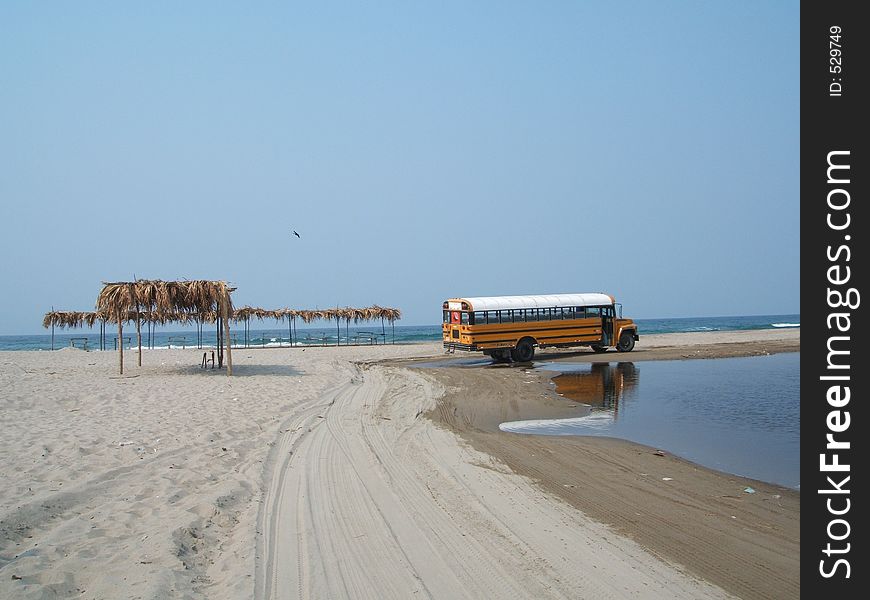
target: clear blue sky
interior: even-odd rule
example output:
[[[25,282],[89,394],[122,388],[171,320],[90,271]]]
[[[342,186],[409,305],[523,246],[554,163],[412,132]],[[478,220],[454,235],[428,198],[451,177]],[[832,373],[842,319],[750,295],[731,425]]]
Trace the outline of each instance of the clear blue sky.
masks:
[[[450,296],[599,291],[615,294],[631,317],[799,313],[799,2],[678,2],[400,2],[232,3],[208,2],[3,2],[0,6],[0,282],[0,334],[41,333],[41,315],[51,308],[91,311],[102,280],[145,278],[225,279],[237,286],[236,305],[306,308],[379,304],[400,307],[406,324],[438,324],[441,301]]]

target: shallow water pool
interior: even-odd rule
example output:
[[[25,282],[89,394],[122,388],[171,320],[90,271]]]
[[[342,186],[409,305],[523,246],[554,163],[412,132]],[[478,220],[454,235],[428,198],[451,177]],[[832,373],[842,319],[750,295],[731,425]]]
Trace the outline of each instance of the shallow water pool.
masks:
[[[557,393],[591,406],[590,415],[576,418],[502,422],[500,429],[507,432],[546,435],[594,435],[621,438],[655,447],[711,468],[800,489],[800,437],[799,352],[766,356],[701,360],[607,363],[538,363],[537,368],[558,371],[562,374],[554,378]]]

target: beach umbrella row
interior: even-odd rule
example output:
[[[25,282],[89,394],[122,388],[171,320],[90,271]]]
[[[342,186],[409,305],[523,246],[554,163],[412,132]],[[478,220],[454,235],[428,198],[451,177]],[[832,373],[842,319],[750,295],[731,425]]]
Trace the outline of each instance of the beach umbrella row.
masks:
[[[274,319],[280,321],[287,319],[291,328],[297,317],[306,323],[335,319],[339,328],[341,320],[357,322],[381,319],[393,324],[402,317],[399,309],[374,305],[362,308],[343,307],[309,310],[285,308],[271,310],[249,306],[233,309],[230,294],[234,290],[224,282],[199,280],[185,281],[137,280],[130,282],[117,282],[105,283],[97,299],[97,311],[50,311],[44,315],[43,326],[52,330],[52,350],[54,346],[54,327],[71,329],[85,326],[92,327],[98,322],[103,330],[106,323],[117,323],[119,331],[119,356],[120,372],[123,373],[123,323],[136,323],[139,353],[139,363],[141,367],[141,323],[164,325],[172,321],[187,324],[218,323],[219,356],[223,350],[220,338],[222,333],[226,339],[228,366],[228,374],[231,374],[231,353],[228,321],[245,322],[247,328],[251,319]],[[221,321],[226,331],[221,331]]]
[[[286,308],[272,310],[247,306],[235,310],[233,314],[233,321],[243,321],[255,318],[259,320],[269,319],[283,320],[287,318],[300,318],[307,323],[320,319],[330,320],[337,318],[352,320],[356,322],[383,318],[391,322],[401,319],[401,310],[396,308],[387,308],[375,305],[364,308],[354,308],[348,307],[340,308],[305,310]]]
[[[171,322],[186,324],[197,323],[214,323],[218,317],[217,311],[213,310],[201,312],[180,312],[172,311],[154,312],[150,310],[114,312],[108,310],[88,311],[63,311],[53,310],[44,314],[43,328],[56,327],[63,329],[72,329],[86,326],[93,327],[98,321],[116,323],[119,316],[123,322],[134,322],[138,319],[142,322],[147,322],[164,325]],[[356,323],[363,321],[382,319],[392,323],[401,318],[401,310],[396,308],[386,308],[375,305],[367,308],[340,308],[320,310],[302,310],[286,308],[271,310],[246,306],[233,311],[231,319],[236,322],[248,321],[254,318],[260,320],[271,319],[280,320],[301,318],[307,324],[319,319],[328,320],[337,319],[352,320]]]
[[[119,332],[119,357],[120,371],[123,375],[123,323],[128,322],[136,323],[139,352],[139,363],[141,367],[141,323],[164,324],[171,322],[192,323],[224,321],[227,340],[229,340],[228,319],[232,314],[231,289],[225,282],[200,280],[186,281],[138,280],[130,282],[117,282],[105,283],[97,299],[95,311],[51,311],[45,315],[42,326],[52,328],[52,348],[54,348],[54,327],[67,328],[92,327],[98,320],[103,328],[107,322],[117,323]],[[231,374],[231,351],[227,349],[228,374]]]
[[[54,326],[63,329],[72,329],[85,326],[92,327],[99,321],[115,323],[117,315],[102,311],[58,311],[54,310],[45,314],[43,321],[43,327],[48,328]],[[141,321],[164,325],[170,322],[176,322],[187,324],[198,322],[214,323],[218,317],[215,311],[209,311],[205,313],[156,313],[144,311],[139,313],[138,317]],[[124,322],[135,322],[137,318],[137,313],[128,311],[120,316]]]
[[[401,310],[397,308],[390,308],[373,305],[365,308],[340,307],[328,309],[305,310],[286,308],[271,310],[247,306],[235,310],[233,320],[237,322],[245,322],[246,344],[247,340],[249,321],[255,318],[259,320],[272,319],[279,321],[288,320],[288,324],[291,328],[291,343],[292,341],[292,327],[297,317],[307,324],[320,320],[336,320],[339,327],[341,320],[345,320],[348,325],[351,320],[355,323],[380,319],[393,323],[401,318]]]

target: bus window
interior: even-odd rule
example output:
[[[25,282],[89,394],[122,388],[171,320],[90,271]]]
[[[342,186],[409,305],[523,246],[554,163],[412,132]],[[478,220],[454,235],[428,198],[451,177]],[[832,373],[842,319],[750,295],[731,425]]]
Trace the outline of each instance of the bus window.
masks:
[[[445,323],[449,323],[450,321],[450,311],[445,310],[444,312],[443,310],[443,322]]]
[[[600,308],[598,307],[587,307],[586,310],[586,314],[587,318],[596,317],[600,317]]]
[[[585,307],[575,307],[575,318],[581,319],[586,317]]]
[[[469,324],[469,313],[464,311],[462,312],[461,313],[461,324]]]

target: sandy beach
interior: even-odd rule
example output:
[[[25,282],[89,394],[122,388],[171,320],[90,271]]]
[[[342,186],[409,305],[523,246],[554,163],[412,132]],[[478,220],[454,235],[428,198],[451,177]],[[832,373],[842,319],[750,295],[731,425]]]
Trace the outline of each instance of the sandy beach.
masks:
[[[74,350],[0,353],[0,597],[182,598],[786,598],[800,596],[798,573],[800,497],[796,491],[716,472],[632,443],[600,438],[546,439],[497,432],[506,402],[536,415],[560,410],[546,374],[510,369],[429,369],[415,364],[445,357],[439,342],[413,345],[233,350],[234,375],[199,368],[202,350],[146,350],[141,368],[129,352],[125,376],[118,376],[116,353]],[[642,336],[629,360],[694,359],[800,351],[799,329]],[[554,361],[603,360],[588,352],[539,352]],[[750,497],[739,492],[750,483],[758,492]],[[662,485],[666,473],[674,485]]]

